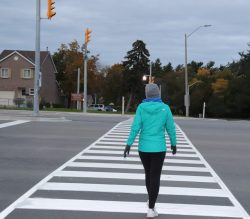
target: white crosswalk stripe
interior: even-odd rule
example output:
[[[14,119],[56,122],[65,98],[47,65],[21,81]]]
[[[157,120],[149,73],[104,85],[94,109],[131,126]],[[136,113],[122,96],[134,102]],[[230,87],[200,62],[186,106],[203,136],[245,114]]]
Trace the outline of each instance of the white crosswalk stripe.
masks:
[[[146,210],[145,199],[135,201],[135,197],[146,197],[145,177],[143,172],[143,168],[138,155],[138,136],[131,149],[130,154],[127,158],[123,158],[123,152],[130,129],[132,120],[127,120],[117,125],[107,133],[87,148],[49,175],[2,212],[0,218],[3,218],[17,209],[34,210],[50,210],[90,212],[123,213],[136,213],[145,214]],[[161,179],[162,183],[158,200],[156,206],[159,213],[165,215],[221,217],[228,218],[249,218],[247,213],[222,181],[193,145],[177,124],[176,127],[177,132],[178,152],[174,156],[168,151],[163,167]],[[93,194],[93,198],[90,200],[84,197],[86,193]],[[74,193],[82,194],[81,198],[74,198]],[[175,200],[180,200],[173,203],[168,197],[175,197]],[[73,195],[69,197],[62,196],[66,192]],[[169,148],[169,139],[166,134],[166,142]],[[216,200],[223,202],[216,205]],[[196,199],[200,200],[197,204]]]
[[[28,120],[18,120],[10,122],[0,124],[0,128],[4,128],[17,125],[29,122]]]

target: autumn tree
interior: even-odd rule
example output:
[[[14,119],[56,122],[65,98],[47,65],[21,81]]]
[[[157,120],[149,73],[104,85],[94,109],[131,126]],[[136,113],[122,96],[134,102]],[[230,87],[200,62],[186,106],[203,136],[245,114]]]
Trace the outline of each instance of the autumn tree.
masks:
[[[60,48],[53,55],[53,59],[56,66],[58,72],[57,75],[57,80],[61,89],[63,92],[68,102],[69,107],[71,103],[71,93],[76,93],[77,89],[77,69],[80,68],[81,75],[80,76],[80,92],[83,92],[83,71],[84,67],[83,52],[82,48],[76,40],[75,40],[67,45],[63,43]],[[96,78],[95,75],[98,71],[97,68],[98,56],[91,56],[88,60],[88,94],[92,94],[92,93],[96,92],[97,88],[95,87],[96,83],[95,82]]]
[[[117,106],[121,106],[121,102],[122,94],[123,74],[124,68],[122,64],[115,64],[108,68],[107,70],[107,74],[105,78],[104,93],[104,99],[106,104],[114,103],[116,107]]]
[[[53,59],[57,69],[58,70],[57,79],[60,87],[63,91],[68,100],[68,105],[70,105],[70,99],[71,93],[75,93],[76,92],[77,82],[77,68],[81,68],[81,73],[83,69],[83,54],[80,48],[80,46],[76,40],[75,40],[68,44],[69,45],[62,44],[60,48],[53,55]]]

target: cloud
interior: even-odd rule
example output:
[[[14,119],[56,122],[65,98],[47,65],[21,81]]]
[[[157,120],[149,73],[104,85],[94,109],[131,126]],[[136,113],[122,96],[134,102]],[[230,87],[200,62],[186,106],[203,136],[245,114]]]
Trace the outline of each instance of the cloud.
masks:
[[[84,31],[87,27],[93,30],[89,48],[92,54],[100,54],[100,59],[101,63],[110,65],[122,61],[127,51],[131,49],[133,42],[138,39],[143,40],[147,45],[153,61],[159,57],[164,65],[171,61],[175,65],[184,63],[184,34],[192,32],[196,27],[206,24],[212,24],[211,28],[202,28],[191,36],[188,40],[188,55],[189,60],[203,61],[205,63],[211,60],[215,61],[217,65],[224,64],[238,58],[238,52],[246,50],[249,42],[250,28],[250,16],[248,11],[250,4],[249,0],[239,0],[235,1],[221,0],[212,0],[208,1],[200,0],[177,0],[173,1],[159,0],[150,1],[148,0],[128,0],[124,1],[110,0],[94,0],[90,1],[78,0],[71,1],[67,0],[55,0],[56,15],[51,21],[45,20],[41,20],[41,49],[46,49],[47,45],[52,52],[58,49],[61,43],[69,43],[76,38],[81,45],[84,41]],[[7,0],[1,0],[0,5],[0,24],[1,28],[0,41],[0,50],[7,49],[29,49],[33,50],[35,46],[35,9],[36,5],[34,0],[11,1]],[[42,1],[42,7],[41,11],[42,17],[46,17],[46,1]]]

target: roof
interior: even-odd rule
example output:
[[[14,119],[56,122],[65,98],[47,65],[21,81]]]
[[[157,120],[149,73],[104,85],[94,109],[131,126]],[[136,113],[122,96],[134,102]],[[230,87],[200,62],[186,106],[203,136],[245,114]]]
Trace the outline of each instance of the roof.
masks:
[[[0,55],[0,62],[4,60],[6,58],[10,56],[15,53],[16,53],[22,56],[28,61],[35,65],[35,51],[21,50],[3,50],[1,54]],[[42,64],[48,56],[50,57],[54,67],[56,73],[57,71],[52,58],[49,51],[40,51],[40,60],[41,66]]]
[[[3,50],[1,54],[0,55],[0,60],[1,60],[7,56],[13,53],[13,52],[17,52],[19,53],[23,56],[28,59],[32,62],[35,63],[35,51],[31,51],[19,50]],[[40,55],[41,62],[43,62],[43,61],[49,53],[49,51],[42,51],[41,50]]]

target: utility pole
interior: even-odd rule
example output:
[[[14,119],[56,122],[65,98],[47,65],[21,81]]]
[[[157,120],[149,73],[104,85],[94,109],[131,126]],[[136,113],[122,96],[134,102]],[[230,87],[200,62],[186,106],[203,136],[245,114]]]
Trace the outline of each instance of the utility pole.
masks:
[[[84,97],[83,104],[83,112],[86,113],[87,113],[87,45],[85,42],[84,58],[84,88],[83,99]]]
[[[186,110],[186,117],[189,117],[189,111],[190,99],[189,94],[188,81],[188,77],[187,62],[187,34],[185,34],[185,90],[184,103]]]
[[[80,86],[80,68],[78,68],[77,77],[77,94],[79,94]],[[77,110],[79,110],[81,106],[80,105],[81,102],[78,100],[77,103]]]
[[[123,95],[122,97],[122,115],[124,115],[125,101],[125,99]]]
[[[38,92],[39,86],[38,84],[39,82],[40,64],[40,19],[40,10],[41,4],[40,0],[36,0],[36,31],[35,50],[35,68],[34,87],[34,92],[33,111],[33,116],[38,116],[39,114],[39,96]]]
[[[205,111],[206,103],[204,101],[203,106],[203,120],[205,117]]]
[[[152,62],[150,60],[150,72],[149,83],[152,83]]]

